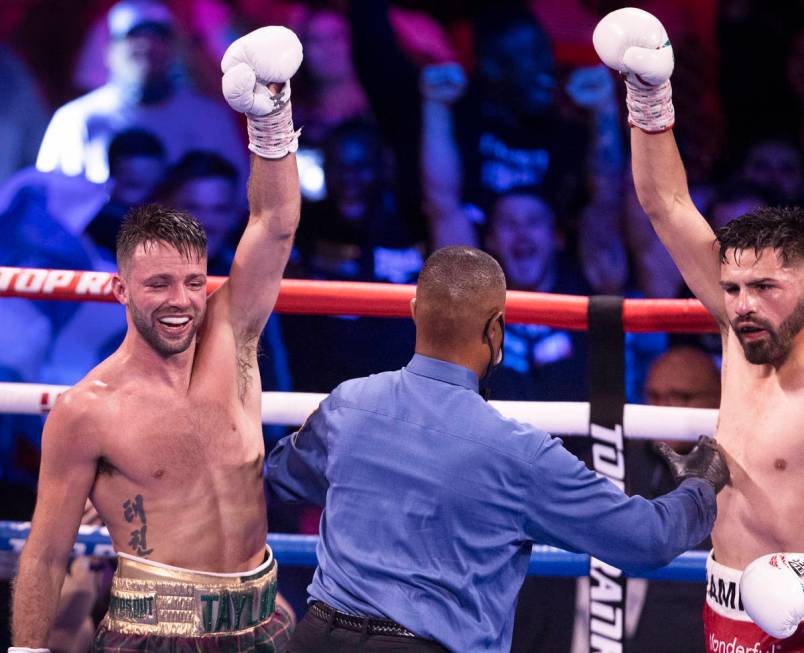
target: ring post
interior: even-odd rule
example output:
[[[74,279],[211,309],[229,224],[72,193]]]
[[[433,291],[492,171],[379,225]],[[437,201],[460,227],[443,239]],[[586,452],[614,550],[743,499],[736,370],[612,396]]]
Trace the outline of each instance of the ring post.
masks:
[[[625,338],[623,324],[623,298],[611,296],[590,297],[588,312],[589,344],[589,384],[590,418],[589,431],[591,439],[593,469],[600,475],[608,478],[621,489],[625,489],[625,463],[623,441],[623,421],[625,402]],[[593,653],[600,651],[625,651],[625,607],[626,581],[622,571],[592,557],[590,561],[589,604],[589,650]]]

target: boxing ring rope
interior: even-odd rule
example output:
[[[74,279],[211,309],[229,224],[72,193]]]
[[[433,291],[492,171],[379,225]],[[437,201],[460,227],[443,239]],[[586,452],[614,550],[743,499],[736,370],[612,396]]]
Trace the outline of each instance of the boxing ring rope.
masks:
[[[275,311],[283,313],[377,317],[410,317],[409,304],[416,286],[377,283],[283,280]],[[40,300],[90,301],[115,302],[111,292],[112,273],[102,272],[0,267],[0,297],[17,297]],[[623,303],[623,328],[629,332],[671,332],[694,333],[717,332],[716,323],[697,300],[657,299],[625,299]],[[625,438],[648,439],[695,440],[701,434],[713,434],[717,418],[717,410],[670,408],[628,404],[624,409],[623,429]],[[561,329],[587,330],[589,297],[508,291],[506,303],[506,320],[510,323],[534,323]],[[502,414],[553,433],[576,436],[589,434],[590,404],[582,402],[535,402],[491,401]],[[19,383],[0,383],[0,413],[46,414],[67,386]],[[262,421],[266,424],[293,426],[302,423],[326,394],[266,392],[262,393]],[[591,557],[543,545],[533,546],[528,575],[573,577],[589,575]],[[316,564],[315,549],[318,537],[272,533],[267,540],[281,564],[311,566]],[[650,580],[705,581],[706,551],[688,551],[667,566],[639,576]],[[105,527],[80,526],[74,553],[112,557],[115,553]],[[20,551],[31,524],[0,521],[0,551]],[[208,292],[213,292],[225,281],[224,277],[208,277]]]
[[[625,406],[624,434],[626,438],[649,440],[661,439],[694,441],[702,434],[713,436],[718,411],[713,409],[677,408],[629,404]],[[491,404],[504,416],[532,425],[548,432],[570,436],[588,436],[589,404],[585,402],[555,402],[501,401],[491,400]],[[58,395],[69,389],[70,386],[0,382],[0,414],[23,414],[30,415],[45,414],[52,408]],[[267,425],[300,426],[326,395],[317,393],[277,392],[262,392],[262,422]]]
[[[579,577],[589,575],[589,555],[573,553],[545,545],[534,545],[532,551],[527,575],[549,577]],[[278,563],[290,566],[315,566],[317,562],[315,551],[318,536],[283,534],[269,534],[267,540]],[[679,556],[668,565],[659,569],[640,574],[641,578],[690,582],[705,580],[706,551],[689,551]],[[112,558],[116,555],[105,527],[81,525],[73,549],[73,555],[85,555]],[[30,530],[30,522],[18,522],[0,521],[0,551],[20,552]]]
[[[414,295],[416,286],[397,284],[320,281],[284,279],[282,283],[275,311],[282,313],[333,315],[354,315],[368,317],[410,317],[410,300]],[[112,273],[11,267],[0,267],[0,297],[19,297],[43,300],[92,301],[115,302],[111,292]],[[716,323],[696,299],[625,299],[623,317],[625,330],[631,332],[675,332],[692,333],[717,332]],[[517,291],[507,291],[506,322],[538,324],[560,329],[583,330],[587,328],[588,297]],[[208,277],[208,291],[213,292],[225,281],[225,277]]]

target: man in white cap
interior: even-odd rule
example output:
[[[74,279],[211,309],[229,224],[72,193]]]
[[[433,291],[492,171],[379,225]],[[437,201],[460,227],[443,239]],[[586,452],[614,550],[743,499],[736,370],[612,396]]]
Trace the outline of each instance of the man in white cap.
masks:
[[[56,111],[42,141],[36,165],[43,172],[58,170],[68,175],[83,175],[95,183],[105,182],[109,175],[107,156],[108,145],[115,134],[132,127],[142,128],[156,135],[165,147],[168,161],[175,161],[191,148],[213,151],[235,164],[244,180],[247,172],[247,162],[232,116],[218,103],[177,85],[171,75],[175,59],[175,20],[166,6],[154,0],[121,0],[108,12],[108,24],[111,40],[107,54],[109,79],[103,86],[68,103]]]

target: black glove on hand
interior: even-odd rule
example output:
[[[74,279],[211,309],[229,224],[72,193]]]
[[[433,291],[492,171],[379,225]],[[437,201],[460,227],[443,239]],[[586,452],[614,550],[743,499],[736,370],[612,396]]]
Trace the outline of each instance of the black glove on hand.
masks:
[[[666,443],[660,442],[654,443],[654,448],[663,458],[668,465],[674,479],[678,483],[688,478],[699,478],[712,484],[717,494],[728,482],[730,475],[725,459],[720,452],[714,439],[701,435],[697,444],[688,454],[682,455],[677,453]]]

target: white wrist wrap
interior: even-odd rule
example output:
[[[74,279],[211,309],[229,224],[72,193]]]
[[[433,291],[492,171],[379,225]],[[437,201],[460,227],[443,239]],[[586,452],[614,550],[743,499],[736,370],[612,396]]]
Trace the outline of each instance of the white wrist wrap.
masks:
[[[659,85],[654,87],[641,84],[629,74],[625,78],[627,91],[626,102],[629,113],[629,125],[637,127],[648,133],[656,133],[665,131],[673,127],[675,118],[672,96],[671,82],[668,80]]]
[[[51,650],[47,648],[39,648],[19,647],[13,646],[8,648],[8,653],[51,653]]]
[[[271,159],[281,158],[289,153],[296,152],[298,148],[298,137],[301,130],[294,130],[290,97],[290,83],[286,82],[280,92],[272,97],[274,108],[266,115],[247,114],[247,121],[249,140],[249,150],[261,157]]]

